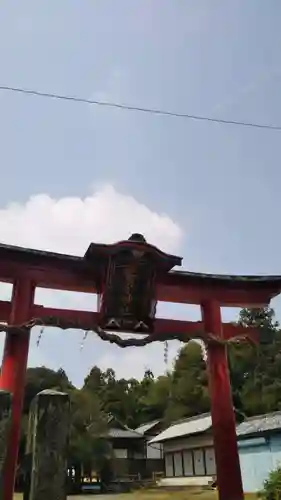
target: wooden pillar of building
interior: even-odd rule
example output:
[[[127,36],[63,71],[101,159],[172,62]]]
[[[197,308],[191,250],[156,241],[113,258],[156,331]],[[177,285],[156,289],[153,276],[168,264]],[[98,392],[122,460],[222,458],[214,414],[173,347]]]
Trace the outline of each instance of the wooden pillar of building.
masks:
[[[219,500],[243,500],[244,496],[243,491],[239,458],[236,434],[236,426],[229,375],[226,348],[223,344],[215,343],[208,346],[207,354],[208,358],[207,362],[208,366],[212,421],[217,474],[217,480],[219,495]],[[222,338],[222,327],[220,305],[215,302],[209,302],[202,305],[202,316],[206,333],[211,333]]]
[[[10,392],[12,395],[12,412],[11,427],[9,436],[7,453],[4,468],[4,495],[3,500],[13,500],[13,495],[20,434],[21,416],[24,394],[27,362],[29,347],[30,333],[27,329],[24,333],[7,333],[6,335],[2,365],[0,383],[0,388]],[[15,325],[19,325],[27,322],[30,318],[34,297],[35,286],[29,279],[18,279],[13,286],[11,314],[9,323]]]

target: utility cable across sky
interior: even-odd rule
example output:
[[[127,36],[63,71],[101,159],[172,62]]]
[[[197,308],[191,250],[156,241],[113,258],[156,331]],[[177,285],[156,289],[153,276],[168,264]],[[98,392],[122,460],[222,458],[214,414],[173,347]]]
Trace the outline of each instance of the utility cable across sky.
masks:
[[[162,109],[150,108],[142,107],[107,101],[94,100],[76,96],[71,96],[46,92],[23,88],[0,85],[0,91],[5,91],[34,96],[42,98],[68,101],[73,102],[106,107],[135,112],[147,113],[147,114],[171,117],[185,119],[209,122],[217,123],[225,125],[232,125],[270,130],[281,131],[281,125],[275,125],[258,123],[232,120],[230,119],[223,119],[207,116],[203,116],[185,113],[175,112]]]

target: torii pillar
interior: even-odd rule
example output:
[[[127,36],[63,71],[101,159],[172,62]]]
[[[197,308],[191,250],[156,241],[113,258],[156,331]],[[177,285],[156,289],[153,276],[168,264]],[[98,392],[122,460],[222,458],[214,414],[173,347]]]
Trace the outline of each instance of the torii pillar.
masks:
[[[3,500],[12,500],[13,498],[15,476],[16,472],[21,423],[21,417],[24,395],[30,336],[28,329],[25,333],[7,333],[6,335],[1,372],[0,388],[9,391],[12,395],[12,416],[9,443],[5,464],[4,473],[4,495]],[[32,307],[34,298],[35,286],[29,279],[18,279],[13,286],[11,306],[11,311],[9,323],[15,325],[19,325],[30,320]]]
[[[244,496],[242,482],[240,464],[237,441],[235,416],[234,412],[233,405],[226,348],[225,344],[217,342],[208,345],[207,352],[207,361],[209,380],[209,386],[211,403],[212,429],[214,440],[214,444],[217,475],[217,482],[220,500],[243,500]],[[209,301],[201,306],[202,311],[202,315],[205,331],[213,334],[222,339],[223,335],[220,306],[216,301]]]

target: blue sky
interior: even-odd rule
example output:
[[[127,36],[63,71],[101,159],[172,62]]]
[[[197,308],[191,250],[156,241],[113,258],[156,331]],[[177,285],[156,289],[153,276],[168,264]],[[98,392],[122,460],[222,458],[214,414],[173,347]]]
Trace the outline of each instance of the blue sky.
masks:
[[[281,132],[156,116],[0,92],[0,161],[2,172],[0,227],[3,241],[81,254],[91,241],[115,241],[140,228],[158,244],[183,256],[185,268],[203,272],[281,274],[280,195],[281,172],[280,167]],[[168,0],[60,0],[36,1],[2,0],[0,7],[0,28],[1,84],[50,92],[118,102],[131,105],[159,108],[177,112],[213,116],[217,118],[281,125],[280,83],[281,5],[280,0]],[[30,363],[64,367],[75,383],[80,383],[92,364],[112,364],[120,375],[140,376],[145,366],[153,367],[158,374],[164,369],[162,348],[158,346],[125,353],[92,339],[88,340],[87,349],[79,353],[80,333],[46,332],[39,350],[32,345]],[[181,308],[161,308],[163,313],[188,317],[197,313]],[[72,298],[48,294],[48,300],[59,300],[69,305]],[[91,300],[78,298],[83,307],[90,306]],[[277,312],[281,311],[276,300]]]

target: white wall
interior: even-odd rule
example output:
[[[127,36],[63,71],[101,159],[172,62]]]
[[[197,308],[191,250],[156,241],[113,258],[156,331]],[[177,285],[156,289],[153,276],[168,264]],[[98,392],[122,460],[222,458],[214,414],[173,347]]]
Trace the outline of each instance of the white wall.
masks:
[[[262,489],[264,481],[266,480],[270,472],[280,465],[281,461],[281,435],[272,435],[268,440],[263,437],[249,439],[238,442],[242,478],[244,491],[247,493],[257,492]]]
[[[209,474],[213,476],[216,475],[216,469],[215,452],[213,447],[211,448],[206,449],[205,453],[206,467],[208,476]]]
[[[207,476],[195,476],[191,477],[167,477],[163,478],[158,482],[159,486],[168,487],[188,486],[195,487],[201,487],[210,485],[212,478]]]
[[[114,454],[116,458],[121,459],[126,459],[128,455],[128,450],[126,449],[114,449]]]
[[[164,443],[163,448],[165,459],[165,474],[167,478],[186,477],[192,478],[199,477],[208,477],[209,481],[212,477],[216,475],[216,469],[214,449],[212,436],[207,434],[208,435],[194,436],[190,438],[178,439]]]
[[[147,438],[146,447],[147,455],[147,459],[161,459],[163,456],[163,445],[160,443],[149,444],[149,441],[153,438],[149,437]]]
[[[166,477],[171,477],[174,475],[173,458],[172,454],[169,454],[165,455],[165,473]]]
[[[195,436],[188,438],[182,438],[176,439],[169,441],[163,443],[164,453],[177,450],[198,448],[207,447],[213,447],[213,436],[205,434],[201,436]]]

